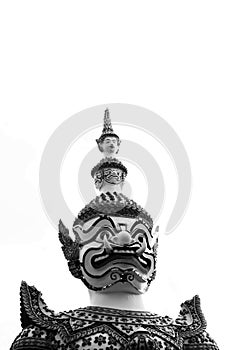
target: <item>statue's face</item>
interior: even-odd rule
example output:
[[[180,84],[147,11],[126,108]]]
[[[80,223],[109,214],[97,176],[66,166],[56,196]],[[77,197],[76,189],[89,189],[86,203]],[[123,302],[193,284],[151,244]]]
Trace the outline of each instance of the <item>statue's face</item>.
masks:
[[[95,183],[95,185],[97,189],[101,189],[104,183],[104,182],[113,185],[117,185],[121,184],[122,186],[125,176],[122,170],[120,169],[109,168],[105,168],[105,169],[99,171],[95,173],[94,177]]]
[[[140,219],[135,219],[111,216],[92,219],[84,224],[81,229],[80,226],[74,227],[74,232],[78,241],[80,239],[80,250],[79,254],[80,266],[83,279],[86,284],[90,289],[108,292],[120,291],[121,292],[128,292],[138,294],[146,291],[155,273],[157,240],[149,231]]]
[[[100,149],[104,154],[105,157],[112,157],[116,154],[118,153],[119,147],[119,143],[117,138],[116,137],[112,137],[108,136],[110,137],[105,137],[103,141],[100,144]]]

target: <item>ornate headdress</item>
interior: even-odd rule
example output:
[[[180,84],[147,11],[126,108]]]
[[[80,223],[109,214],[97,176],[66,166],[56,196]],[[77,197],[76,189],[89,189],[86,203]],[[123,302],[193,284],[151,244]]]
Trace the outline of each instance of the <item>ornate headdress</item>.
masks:
[[[119,143],[121,142],[119,137],[118,135],[114,133],[111,122],[109,111],[108,107],[105,111],[104,116],[103,128],[101,136],[97,139],[96,140],[97,144],[102,143],[107,136],[111,137],[115,137],[117,138]]]
[[[150,215],[138,204],[121,193],[122,185],[127,174],[127,169],[117,158],[105,157],[92,169],[91,174],[95,181],[95,186],[99,189],[101,193],[89,203],[78,213],[73,225],[74,240],[70,237],[68,229],[63,224],[61,220],[59,224],[59,235],[65,257],[68,261],[69,269],[74,276],[81,279],[90,290],[110,292],[118,290],[137,294],[145,292],[150,284],[155,275],[157,245],[158,241],[157,236],[152,234],[153,221]],[[102,140],[103,137],[109,136],[118,137],[113,131],[107,108],[104,117],[104,126],[102,134],[98,140]]]

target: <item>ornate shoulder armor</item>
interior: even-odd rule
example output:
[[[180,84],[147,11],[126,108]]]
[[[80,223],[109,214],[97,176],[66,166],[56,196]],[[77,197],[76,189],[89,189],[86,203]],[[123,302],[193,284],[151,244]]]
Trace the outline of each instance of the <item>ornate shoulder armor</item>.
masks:
[[[48,350],[59,349],[63,342],[59,333],[58,330],[60,326],[63,322],[65,317],[60,316],[55,314],[54,311],[48,309],[42,298],[42,294],[33,286],[28,286],[26,282],[22,282],[20,291],[21,313],[21,323],[23,330],[16,338],[11,346],[11,350],[33,350]]]
[[[26,282],[22,281],[21,285],[20,294],[21,317],[21,321],[22,329],[32,324],[49,329],[57,329],[57,317],[53,311],[49,309],[45,303],[42,298],[42,293],[33,286],[29,286]]]
[[[180,334],[183,339],[183,350],[219,350],[217,345],[213,339],[209,335],[206,331],[207,324],[200,305],[200,299],[198,295],[196,295],[190,300],[185,301],[181,306],[181,310],[179,315],[177,319],[176,318],[175,323],[179,328]]]

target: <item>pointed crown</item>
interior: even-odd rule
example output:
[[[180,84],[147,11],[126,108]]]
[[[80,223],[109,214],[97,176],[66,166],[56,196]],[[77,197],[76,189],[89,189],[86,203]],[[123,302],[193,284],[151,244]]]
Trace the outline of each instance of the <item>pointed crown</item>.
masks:
[[[79,212],[74,222],[73,227],[75,227],[78,225],[82,226],[83,224],[96,217],[110,215],[108,216],[123,217],[132,218],[136,218],[140,219],[149,230],[152,231],[153,225],[153,220],[147,211],[144,209],[134,201],[130,199],[122,193],[113,192],[102,193],[96,197]]]
[[[110,115],[108,107],[105,111],[104,115],[103,128],[101,136],[100,135],[99,139],[96,139],[97,144],[98,144],[104,141],[104,140],[107,136],[116,137],[120,143],[120,139],[118,135],[114,133],[113,128],[111,122]]]

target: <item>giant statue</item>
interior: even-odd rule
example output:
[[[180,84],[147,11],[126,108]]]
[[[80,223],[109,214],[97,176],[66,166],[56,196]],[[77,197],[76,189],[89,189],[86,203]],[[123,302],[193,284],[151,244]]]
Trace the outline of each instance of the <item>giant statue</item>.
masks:
[[[71,273],[76,278],[80,279],[88,289],[90,297],[90,306],[57,313],[49,309],[42,298],[42,294],[33,286],[29,286],[26,282],[22,282],[21,289],[21,317],[22,331],[13,342],[11,350],[148,350],[219,350],[216,344],[206,331],[206,321],[201,309],[199,296],[195,296],[181,305],[179,316],[175,319],[145,310],[143,303],[143,295],[147,290],[155,277],[158,241],[158,227],[153,228],[153,221],[149,213],[134,201],[123,194],[123,186],[127,173],[127,169],[117,157],[121,141],[119,137],[113,130],[108,109],[105,109],[104,124],[102,134],[97,140],[97,146],[104,156],[99,163],[92,168],[91,174],[99,194],[79,212],[74,221],[72,229],[73,235],[69,234],[69,230],[60,219],[59,226],[59,237],[64,255]]]

